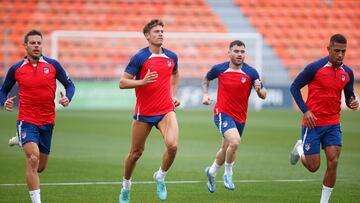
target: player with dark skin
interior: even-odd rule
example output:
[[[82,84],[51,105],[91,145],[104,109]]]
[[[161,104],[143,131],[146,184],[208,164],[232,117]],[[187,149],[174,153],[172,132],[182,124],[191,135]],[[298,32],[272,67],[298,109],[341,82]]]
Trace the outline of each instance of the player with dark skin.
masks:
[[[321,203],[326,203],[329,199],[336,180],[338,161],[340,156],[342,143],[342,135],[340,127],[341,93],[344,91],[346,104],[350,109],[355,110],[359,108],[359,103],[355,96],[353,89],[354,78],[352,70],[343,63],[347,47],[347,40],[342,34],[336,34],[331,37],[328,47],[328,56],[310,64],[298,75],[291,86],[291,92],[296,102],[303,113],[302,140],[298,140],[293,149],[290,155],[290,161],[294,166],[300,158],[305,167],[311,172],[316,172],[320,166],[320,143],[325,152],[327,166],[323,181],[323,190],[321,198]],[[305,105],[300,90],[300,89],[308,84],[308,98]]]

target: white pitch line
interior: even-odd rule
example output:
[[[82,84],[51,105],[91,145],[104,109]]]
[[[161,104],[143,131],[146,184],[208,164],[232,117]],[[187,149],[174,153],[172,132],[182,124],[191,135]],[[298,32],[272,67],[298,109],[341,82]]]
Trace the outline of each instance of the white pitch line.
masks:
[[[69,183],[63,182],[65,183],[41,183],[42,186],[67,186],[86,185],[119,185],[123,183],[121,182],[67,182]],[[309,182],[320,181],[320,179],[276,179],[274,180],[235,180],[232,182],[247,183],[261,183],[280,182]],[[206,181],[202,181],[195,180],[191,181],[166,181],[166,183],[173,184],[190,184],[203,183]],[[24,183],[19,183],[17,184],[0,184],[0,187],[21,186],[26,186],[26,184]],[[133,181],[132,184],[154,184],[154,181]],[[219,182],[223,182],[221,181],[216,181]]]

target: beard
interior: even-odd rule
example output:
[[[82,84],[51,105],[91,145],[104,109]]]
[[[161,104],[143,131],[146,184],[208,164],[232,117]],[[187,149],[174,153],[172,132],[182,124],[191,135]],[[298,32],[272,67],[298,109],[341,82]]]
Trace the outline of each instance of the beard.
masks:
[[[239,60],[233,59],[231,61],[234,65],[239,66],[243,64],[243,60]]]
[[[343,62],[343,60],[338,60],[336,59],[332,62],[330,62],[336,66],[340,66]]]
[[[337,61],[335,64],[335,65],[340,66],[342,63],[342,61],[340,62]]]
[[[42,53],[37,54],[31,53],[29,53],[29,55],[32,59],[37,60],[40,58],[41,54]]]

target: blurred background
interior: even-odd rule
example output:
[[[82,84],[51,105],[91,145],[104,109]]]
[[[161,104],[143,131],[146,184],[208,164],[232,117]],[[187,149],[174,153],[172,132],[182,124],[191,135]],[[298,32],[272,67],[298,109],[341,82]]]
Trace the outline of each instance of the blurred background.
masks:
[[[23,35],[31,29],[38,29],[44,33],[44,55],[58,59],[75,83],[77,92],[72,104],[73,108],[132,108],[135,98],[133,90],[119,91],[118,86],[119,79],[130,58],[140,49],[148,45],[142,34],[143,25],[155,17],[165,22],[165,47],[178,54],[181,80],[178,96],[182,102],[182,108],[201,108],[201,80],[205,73],[215,64],[228,60],[227,53],[229,43],[235,39],[243,40],[247,47],[247,63],[257,68],[269,93],[266,101],[257,101],[254,97],[250,98],[250,108],[293,108],[293,102],[288,89],[291,82],[297,74],[309,63],[327,55],[326,49],[330,36],[336,33],[343,33],[348,38],[348,48],[344,63],[353,69],[356,81],[356,91],[359,96],[360,62],[360,11],[360,1],[355,0],[209,0],[62,0],[57,1],[47,0],[0,0],[0,79],[4,78],[9,67],[20,60],[25,54],[23,46]],[[216,92],[214,88],[210,92],[215,96]]]
[[[348,48],[344,62],[354,70],[356,93],[360,96],[360,0],[53,0],[0,0],[0,78],[1,84],[8,69],[24,57],[23,36],[32,29],[43,31],[43,54],[58,59],[75,83],[76,93],[69,108],[57,112],[57,118],[52,145],[51,159],[45,172],[41,174],[41,189],[43,202],[82,202],[86,203],[117,202],[123,171],[123,161],[130,147],[130,129],[135,101],[134,89],[120,90],[117,84],[132,55],[148,44],[142,33],[143,25],[157,17],[165,22],[165,37],[164,46],[178,54],[181,80],[178,95],[183,109],[177,111],[180,131],[179,148],[177,158],[167,178],[175,184],[169,183],[169,202],[181,202],[232,203],[315,202],[320,199],[321,183],[326,165],[323,153],[321,169],[316,173],[309,173],[299,164],[293,167],[289,163],[289,153],[300,134],[301,112],[296,109],[288,87],[298,73],[309,63],[327,55],[326,49],[330,37],[336,33],[343,33],[348,39]],[[238,189],[234,192],[228,192],[219,184],[216,194],[209,195],[205,185],[204,168],[212,162],[221,140],[213,121],[212,107],[202,105],[201,81],[206,72],[214,65],[228,60],[228,44],[236,38],[245,41],[247,56],[244,61],[258,70],[268,93],[265,101],[258,101],[252,93],[249,109],[265,109],[257,112],[250,112],[235,167],[234,179]],[[0,110],[0,202],[29,202],[25,178],[25,165],[24,156],[19,147],[8,147],[8,139],[15,135],[15,122],[18,113]],[[360,112],[342,111],[343,146],[336,187],[331,198],[333,202],[358,203],[360,198],[360,141]],[[147,142],[144,154],[135,169],[132,202],[158,202],[152,182],[152,174],[159,166],[163,149],[163,140],[158,130],[152,130]],[[210,93],[216,98],[216,81],[212,84]],[[190,183],[179,184],[175,181],[195,181]],[[15,86],[10,95],[18,94]]]

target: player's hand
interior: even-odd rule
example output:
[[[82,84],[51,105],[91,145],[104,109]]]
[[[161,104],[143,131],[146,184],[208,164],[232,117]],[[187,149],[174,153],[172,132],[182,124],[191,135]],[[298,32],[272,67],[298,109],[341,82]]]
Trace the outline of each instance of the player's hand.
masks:
[[[148,85],[147,84],[156,82],[156,80],[158,76],[157,72],[150,72],[150,70],[149,68],[145,76],[142,80],[144,84],[144,85]]]
[[[359,107],[359,101],[352,96],[351,95],[350,101],[350,105],[349,105],[352,110],[357,110]]]
[[[175,97],[172,97],[172,101],[176,108],[177,107],[180,105],[180,101]]]
[[[14,101],[16,97],[17,96],[14,96],[9,98],[5,101],[4,105],[4,109],[7,111],[11,112],[13,109]]]
[[[310,111],[308,111],[304,113],[304,118],[305,126],[311,128],[317,127],[316,126],[316,122],[315,122],[317,119],[314,114]]]
[[[59,100],[59,104],[60,104],[64,107],[68,106],[69,104],[69,99],[65,96],[63,92],[61,90],[60,94],[61,98]]]
[[[254,88],[256,92],[259,92],[261,89],[261,83],[259,79],[256,79],[254,82]]]
[[[204,94],[203,96],[202,103],[205,105],[210,105],[211,103],[211,98],[209,94]]]

